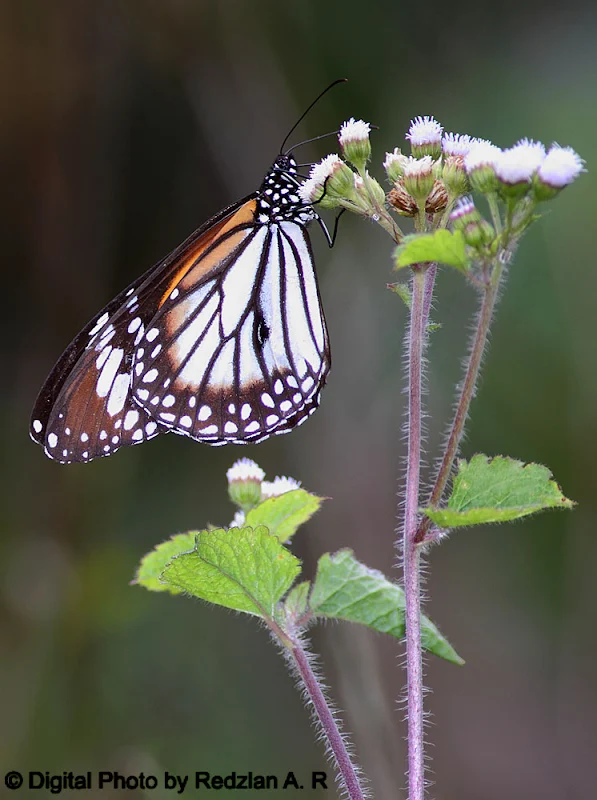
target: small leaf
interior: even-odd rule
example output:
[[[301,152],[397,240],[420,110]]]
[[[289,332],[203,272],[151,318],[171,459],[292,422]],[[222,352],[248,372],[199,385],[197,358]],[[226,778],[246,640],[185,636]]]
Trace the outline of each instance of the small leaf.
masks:
[[[141,560],[136,576],[132,583],[140,585],[151,591],[168,591],[174,594],[179,594],[181,590],[160,581],[160,576],[166,565],[172,558],[185,552],[194,551],[197,531],[192,531],[186,533],[174,535],[168,540],[159,544]]]
[[[288,594],[284,602],[285,608],[290,617],[296,620],[305,614],[308,610],[308,605],[309,593],[311,585],[311,581],[304,581],[294,586]]]
[[[168,585],[202,599],[229,608],[264,617],[273,617],[275,606],[290,587],[300,570],[300,561],[279,543],[277,537],[270,535],[264,527],[255,528],[244,527],[227,530],[201,531],[196,534],[196,546],[194,551],[176,556],[166,566],[161,577]]]
[[[396,250],[395,268],[398,269],[420,263],[435,262],[440,262],[456,268],[461,271],[466,272],[469,266],[463,234],[459,231],[451,232],[443,229],[427,234],[413,234],[405,237]]]
[[[575,504],[564,496],[556,482],[551,480],[552,474],[545,466],[532,463],[527,464],[510,458],[500,456],[490,459],[482,454],[477,454],[468,462],[464,460],[458,461],[458,473],[455,478],[451,495],[446,509],[425,508],[424,513],[436,524],[444,528],[513,520],[549,508],[572,508]]]
[[[323,499],[307,492],[303,489],[296,489],[266,500],[248,512],[246,518],[246,525],[255,527],[259,525],[265,525],[271,534],[276,536],[280,542],[287,542],[294,534],[300,525],[304,524],[315,514],[322,504]]]
[[[377,631],[402,639],[405,629],[404,614],[405,604],[404,593],[401,587],[387,579],[381,572],[367,567],[356,560],[352,551],[348,549],[343,549],[332,555],[326,553],[319,559],[317,573],[311,594],[310,607],[314,616],[340,619],[363,624]],[[421,619],[423,648],[456,664],[464,664],[462,660],[432,622],[422,614]]]
[[[411,309],[412,301],[412,294],[409,286],[405,283],[399,282],[386,284],[389,289],[390,289],[400,297],[406,306],[409,311]]]

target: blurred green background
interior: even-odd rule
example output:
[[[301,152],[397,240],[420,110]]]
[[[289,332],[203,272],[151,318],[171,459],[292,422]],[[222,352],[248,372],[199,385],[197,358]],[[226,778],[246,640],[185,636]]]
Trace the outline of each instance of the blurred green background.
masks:
[[[505,147],[524,136],[571,145],[594,167],[597,154],[597,12],[592,2],[446,5],[387,2],[131,0],[96,3],[67,0],[4,0],[0,5],[1,214],[3,267],[1,536],[0,545],[0,769],[192,773],[196,770],[305,774],[327,766],[294,685],[264,630],[252,621],[186,599],[155,596],[128,585],[140,556],[171,533],[231,519],[224,472],[240,455],[257,459],[270,476],[290,473],[311,490],[332,498],[293,546],[310,575],[319,553],[350,545],[365,563],[391,574],[397,559],[392,543],[404,455],[403,339],[406,309],[384,286],[391,279],[389,241],[380,230],[346,214],[335,249],[329,251],[316,226],[312,233],[333,350],[333,369],[318,413],[294,434],[251,447],[212,449],[173,435],[86,465],[58,466],[27,438],[30,408],[48,371],[70,339],[104,303],[218,209],[255,189],[301,110],[335,77],[349,77],[310,113],[297,137],[331,131],[350,115],[376,123],[373,172],[381,179],[384,152],[400,144],[412,116],[433,113],[447,129],[487,137]],[[429,658],[427,668],[432,795],[440,800],[556,800],[595,797],[593,758],[597,750],[596,701],[596,349],[595,170],[561,195],[525,238],[503,297],[463,453],[500,453],[548,464],[578,510],[456,533],[428,559],[428,611],[468,663],[463,669]],[[404,797],[404,749],[402,645],[353,627],[331,625],[313,632],[314,646],[377,798]],[[448,419],[476,297],[462,280],[444,270],[439,279],[434,319],[442,323],[429,351],[427,452],[432,463]],[[324,141],[307,153],[314,160],[329,152]]]

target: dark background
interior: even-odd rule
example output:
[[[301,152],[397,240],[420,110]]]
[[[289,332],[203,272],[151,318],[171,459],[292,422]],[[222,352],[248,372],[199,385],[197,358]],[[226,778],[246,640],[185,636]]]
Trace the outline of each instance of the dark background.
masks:
[[[403,305],[388,290],[391,244],[381,231],[353,217],[343,219],[337,246],[330,253],[316,227],[312,233],[335,361],[319,412],[294,434],[251,447],[214,449],[171,435],[87,465],[57,466],[28,439],[29,411],[48,370],[71,338],[103,304],[219,208],[255,189],[300,111],[335,77],[349,77],[311,112],[297,136],[317,136],[353,115],[375,123],[373,172],[381,179],[384,152],[400,144],[412,116],[433,113],[446,127],[509,145],[524,136],[572,145],[593,167],[597,150],[597,28],[593,3],[408,4],[393,2],[134,0],[105,2],[5,0],[0,5],[0,95],[2,282],[0,640],[0,769],[136,772],[286,772],[326,768],[293,682],[266,634],[255,622],[190,600],[153,595],[128,585],[140,556],[173,532],[231,520],[224,472],[240,455],[255,458],[269,474],[292,474],[310,490],[332,498],[294,544],[309,576],[320,553],[350,545],[361,560],[390,574],[397,561],[392,542],[404,454]],[[595,659],[596,482],[595,179],[591,171],[554,201],[523,241],[503,297],[463,453],[500,453],[547,464],[578,507],[574,512],[545,514],[518,523],[457,532],[428,559],[428,611],[468,663],[462,668],[429,658],[427,672],[434,796],[441,800],[556,800],[593,797],[594,755],[597,749]],[[403,797],[404,747],[402,645],[349,625],[330,625],[314,632],[314,646],[378,799]],[[435,320],[443,323],[429,351],[427,451],[432,462],[449,416],[476,297],[460,278],[445,271],[439,276]],[[320,159],[335,143],[313,145],[307,156]]]

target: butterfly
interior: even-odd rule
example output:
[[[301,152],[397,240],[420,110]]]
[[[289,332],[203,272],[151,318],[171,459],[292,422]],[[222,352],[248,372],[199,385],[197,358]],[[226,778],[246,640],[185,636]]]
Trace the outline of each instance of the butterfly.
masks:
[[[316,211],[298,196],[301,179],[295,157],[290,150],[278,156],[257,191],[214,215],[175,250],[127,287],[89,322],[65,350],[42,387],[31,415],[30,434],[50,458],[61,463],[84,462],[115,453],[120,447],[137,444],[163,433],[171,432],[213,445],[257,443],[274,434],[288,433],[316,410],[330,366],[330,349],[307,227],[314,219],[320,223],[331,245],[333,241]]]

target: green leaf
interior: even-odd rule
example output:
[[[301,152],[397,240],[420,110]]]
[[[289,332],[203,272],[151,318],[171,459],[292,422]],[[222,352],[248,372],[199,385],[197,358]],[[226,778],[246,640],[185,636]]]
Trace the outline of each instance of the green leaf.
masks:
[[[406,306],[409,311],[411,309],[412,301],[412,294],[409,286],[405,283],[399,282],[386,284],[389,289],[390,289],[400,297]]]
[[[280,544],[279,540],[263,527],[254,528],[244,527],[227,530],[201,531],[196,534],[196,545],[194,551],[176,556],[166,566],[160,577],[170,586],[204,600],[229,608],[264,617],[273,617],[275,606],[290,587],[300,570],[300,561]]]
[[[246,524],[255,527],[259,525],[265,525],[271,534],[276,536],[280,542],[287,542],[294,534],[300,525],[308,521],[321,506],[323,499],[307,492],[303,489],[296,489],[275,497],[269,498],[247,513]]]
[[[414,264],[432,262],[440,262],[456,268],[461,271],[466,272],[469,266],[469,260],[467,256],[465,242],[462,232],[458,231],[452,232],[443,229],[427,234],[413,234],[405,237],[396,250],[395,268],[398,269],[410,266]]]
[[[173,535],[169,540],[158,545],[141,560],[136,576],[132,583],[140,585],[151,591],[168,591],[174,594],[179,594],[181,590],[160,581],[160,576],[166,565],[172,558],[185,552],[193,551],[195,547],[196,531]]]
[[[308,610],[308,602],[311,583],[308,580],[295,585],[288,594],[284,602],[285,608],[289,616],[296,620],[303,616]]]
[[[401,638],[405,635],[404,613],[405,605],[404,593],[401,587],[387,579],[381,572],[367,567],[358,561],[351,550],[343,549],[332,555],[326,553],[319,559],[317,573],[311,593],[310,608],[314,616],[340,619],[363,624],[377,631]],[[422,614],[421,619],[423,648],[447,660],[460,665],[464,663],[449,643],[430,620]]]
[[[500,456],[490,459],[482,454],[477,454],[468,462],[464,460],[458,461],[458,473],[455,477],[451,496],[445,509],[423,508],[424,513],[438,526],[447,528],[513,520],[549,508],[572,508],[575,504],[564,496],[556,482],[551,480],[552,474],[545,466],[532,463],[527,464],[510,458]]]

